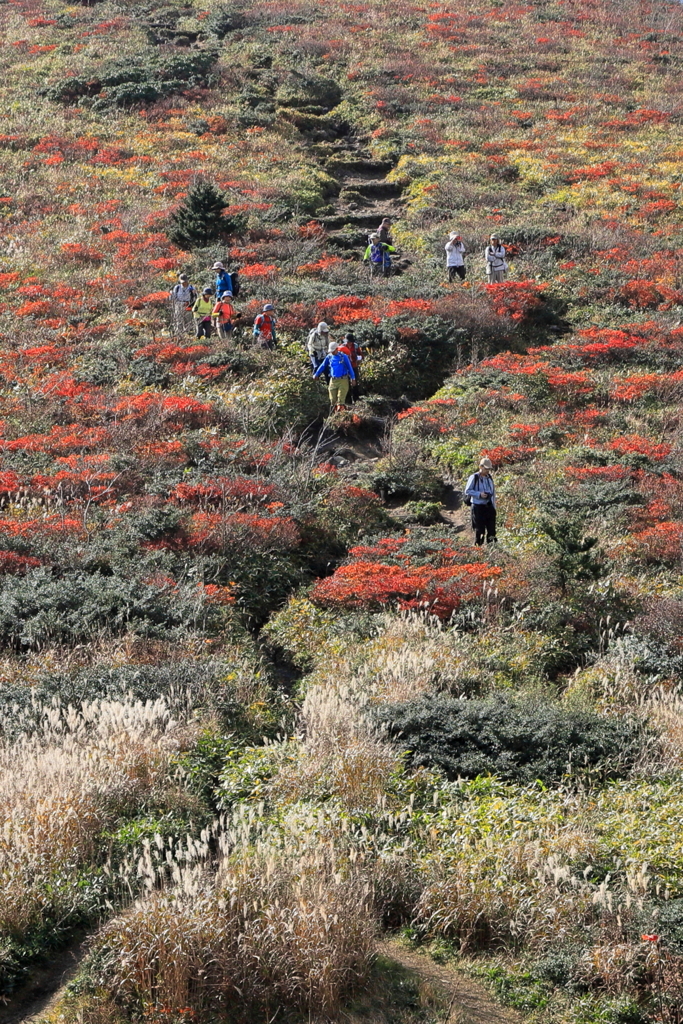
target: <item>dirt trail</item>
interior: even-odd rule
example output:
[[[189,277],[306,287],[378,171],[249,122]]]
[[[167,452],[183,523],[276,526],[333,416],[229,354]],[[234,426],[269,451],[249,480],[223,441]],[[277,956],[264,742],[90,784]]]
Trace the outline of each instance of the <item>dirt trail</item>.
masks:
[[[378,950],[382,956],[397,963],[417,978],[423,985],[439,992],[446,1009],[440,1016],[440,1024],[521,1024],[522,1018],[515,1011],[497,1004],[484,987],[459,972],[451,966],[436,963],[426,954],[407,948],[398,941],[387,940],[381,943]]]
[[[0,1005],[0,1024],[31,1024],[44,1018],[56,1004],[63,994],[64,988],[75,974],[87,951],[87,938],[81,937],[66,948],[56,953],[51,961],[34,969],[29,979],[9,1000],[4,1006]]]

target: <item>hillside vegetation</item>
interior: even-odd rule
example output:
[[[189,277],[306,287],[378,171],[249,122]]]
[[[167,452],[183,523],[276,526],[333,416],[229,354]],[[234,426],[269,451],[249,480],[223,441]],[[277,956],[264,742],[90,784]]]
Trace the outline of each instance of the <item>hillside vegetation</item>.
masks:
[[[83,2],[9,0],[1,5],[0,332],[0,803],[0,995],[11,1000],[37,966],[84,932],[91,935],[86,959],[53,1017],[66,1024],[386,1020],[414,1024],[442,1019],[377,952],[382,933],[394,933],[483,980],[502,1001],[543,1024],[680,1024],[683,1020],[683,277],[682,273],[683,13],[679,4],[607,0],[537,0],[533,3],[273,0]],[[172,330],[169,291],[182,270],[201,289],[215,260],[240,266],[242,327],[230,341],[186,337]],[[351,328],[364,346],[361,400],[334,415],[304,350],[308,330],[323,319],[337,341]],[[499,543],[475,548],[461,491],[483,455],[495,466]],[[371,279],[360,257],[381,216],[392,216],[398,273]],[[492,231],[502,236],[511,270],[505,282],[487,285],[482,251]],[[251,323],[267,301],[275,306],[279,339],[273,351],[251,346]],[[444,243],[456,229],[467,247],[467,282],[446,283]],[[220,210],[189,230],[186,212],[200,192]]]

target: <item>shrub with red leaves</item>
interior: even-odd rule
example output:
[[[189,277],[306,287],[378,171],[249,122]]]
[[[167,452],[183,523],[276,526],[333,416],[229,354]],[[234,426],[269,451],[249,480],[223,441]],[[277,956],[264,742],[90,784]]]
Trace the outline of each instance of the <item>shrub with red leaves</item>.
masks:
[[[481,599],[485,583],[501,576],[502,569],[482,561],[465,561],[472,553],[466,550],[456,551],[443,541],[434,543],[430,551],[430,564],[419,564],[415,556],[405,552],[406,538],[389,537],[380,540],[371,546],[357,546],[350,550],[351,562],[338,568],[332,576],[317,581],[311,592],[311,600],[326,607],[352,609],[376,609],[394,604],[403,609],[423,609],[443,620],[447,620],[462,603]]]
[[[21,555],[12,551],[0,550],[0,575],[18,575],[26,573],[31,569],[42,565],[40,559],[25,555]]]
[[[537,310],[543,305],[543,291],[546,286],[535,282],[528,281],[508,281],[495,284],[487,284],[485,287],[494,310],[500,316],[508,317],[514,321],[521,322],[528,319],[532,311]]]

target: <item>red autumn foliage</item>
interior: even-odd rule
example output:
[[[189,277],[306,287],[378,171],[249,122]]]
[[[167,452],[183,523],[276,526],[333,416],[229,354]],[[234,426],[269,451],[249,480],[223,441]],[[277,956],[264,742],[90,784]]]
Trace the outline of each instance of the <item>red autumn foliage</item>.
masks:
[[[374,609],[393,604],[402,609],[423,609],[443,620],[447,620],[462,603],[482,599],[485,582],[502,576],[502,569],[482,561],[465,561],[472,554],[466,550],[456,551],[444,543],[434,545],[433,564],[415,564],[403,550],[407,538],[388,537],[380,540],[371,546],[357,546],[350,550],[351,562],[338,568],[332,576],[317,581],[311,592],[311,599],[325,607],[355,609],[361,608]],[[392,564],[387,561],[388,556],[400,564]]]

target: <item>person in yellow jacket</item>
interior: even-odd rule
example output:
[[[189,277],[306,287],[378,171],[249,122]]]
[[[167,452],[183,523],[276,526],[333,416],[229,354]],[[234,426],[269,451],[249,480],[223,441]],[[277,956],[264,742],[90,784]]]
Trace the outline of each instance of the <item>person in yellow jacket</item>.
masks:
[[[213,294],[211,287],[207,286],[202,290],[202,294],[198,297],[193,306],[192,311],[195,323],[196,338],[207,338],[211,337],[212,331],[212,315],[214,307]]]

